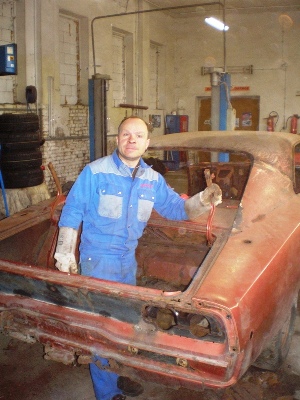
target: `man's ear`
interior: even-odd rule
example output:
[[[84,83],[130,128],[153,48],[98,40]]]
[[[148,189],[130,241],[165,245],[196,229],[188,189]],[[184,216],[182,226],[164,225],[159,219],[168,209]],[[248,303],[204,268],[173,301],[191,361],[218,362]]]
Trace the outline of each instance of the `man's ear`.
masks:
[[[118,146],[118,136],[116,136],[116,143]]]

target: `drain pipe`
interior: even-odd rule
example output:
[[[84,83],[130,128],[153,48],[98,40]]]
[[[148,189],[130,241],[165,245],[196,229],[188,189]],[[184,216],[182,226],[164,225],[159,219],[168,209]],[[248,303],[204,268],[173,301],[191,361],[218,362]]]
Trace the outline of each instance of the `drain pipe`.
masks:
[[[209,2],[179,6],[175,6],[159,8],[146,10],[142,10],[130,12],[111,14],[95,17],[91,22],[92,45],[93,58],[94,74],[95,76],[96,74],[95,50],[94,29],[94,25],[95,21],[100,19],[116,17],[132,15],[137,14],[148,13],[162,11],[174,10],[178,9],[191,8],[205,6],[218,5],[224,8],[224,6],[221,1],[217,1],[213,2]]]

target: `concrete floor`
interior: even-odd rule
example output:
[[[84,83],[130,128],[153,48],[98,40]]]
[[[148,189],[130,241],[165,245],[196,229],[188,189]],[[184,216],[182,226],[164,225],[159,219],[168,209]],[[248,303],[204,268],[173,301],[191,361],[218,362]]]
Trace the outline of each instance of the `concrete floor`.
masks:
[[[90,380],[88,366],[73,367],[52,361],[43,360],[43,348],[39,343],[27,344],[0,334],[0,400],[95,400],[92,385]],[[226,390],[218,391],[208,390],[197,392],[184,389],[176,390],[164,387],[148,382],[144,382],[145,392],[134,399],[141,400],[261,400],[300,400],[300,316],[297,316],[296,328],[288,358],[280,371],[273,373],[251,368],[235,386]]]

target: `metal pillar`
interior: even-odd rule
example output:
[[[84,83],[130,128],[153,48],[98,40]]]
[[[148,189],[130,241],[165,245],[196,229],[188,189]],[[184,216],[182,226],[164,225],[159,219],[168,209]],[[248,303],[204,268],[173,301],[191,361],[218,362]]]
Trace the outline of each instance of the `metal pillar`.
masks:
[[[230,75],[227,73],[221,72],[217,69],[216,69],[210,73],[211,77],[211,130],[214,131],[223,130],[227,130],[227,118],[228,114],[227,111],[229,107],[230,103],[230,88],[231,84]],[[214,162],[218,161],[223,162],[229,161],[229,154],[225,153],[211,152],[211,161]]]
[[[229,109],[230,101],[230,90],[231,82],[229,73],[225,73],[221,75],[220,82],[220,114],[219,129],[223,131],[227,131],[227,116],[228,118],[227,110]],[[229,158],[229,153],[224,153],[222,152],[218,154],[218,161],[221,162],[228,162],[230,157]]]
[[[211,130],[213,131],[217,131],[219,130],[220,120],[220,73],[217,71],[213,71],[211,74]],[[211,161],[213,162],[217,162],[218,160],[218,152],[211,152]]]
[[[109,76],[104,76],[99,74],[95,74],[93,78],[89,80],[89,125],[90,147],[90,160],[92,161],[103,156],[107,155],[107,97],[106,92],[107,92]]]
[[[221,75],[220,80],[220,114],[219,129],[222,130],[227,130],[227,111],[229,107],[230,101],[230,93],[231,81],[229,73],[225,73]]]
[[[211,131],[215,131],[219,130],[220,122],[220,76],[219,72],[212,72],[211,75]]]
[[[2,193],[3,200],[6,216],[7,217],[9,217],[9,210],[6,195],[6,193],[3,180],[1,169],[1,166],[0,169],[0,185]],[[0,145],[0,159],[1,157],[1,143]]]

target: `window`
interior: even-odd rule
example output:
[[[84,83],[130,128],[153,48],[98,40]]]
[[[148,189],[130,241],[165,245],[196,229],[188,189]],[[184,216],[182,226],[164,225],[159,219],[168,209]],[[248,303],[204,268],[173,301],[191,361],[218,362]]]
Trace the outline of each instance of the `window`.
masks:
[[[79,51],[79,20],[77,19],[61,15],[59,28],[60,32],[59,50],[60,52],[60,90],[61,104],[66,104],[73,105],[79,103],[80,94],[79,90],[80,86],[80,74]]]
[[[152,43],[150,45],[150,109],[158,109],[160,108],[159,93],[160,87],[159,83],[159,79],[160,51],[160,46],[156,44]]]
[[[113,98],[114,106],[117,107],[123,103],[132,103],[134,98],[133,94],[134,90],[133,79],[133,34],[114,28],[112,35],[113,35],[112,40],[113,44],[112,55],[113,64],[112,71],[113,85],[112,83],[113,91]]]
[[[113,52],[112,50],[113,57],[113,96],[114,106],[117,107],[121,104],[126,102],[126,74],[125,51],[125,37],[123,33],[113,32]]]

